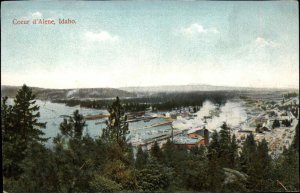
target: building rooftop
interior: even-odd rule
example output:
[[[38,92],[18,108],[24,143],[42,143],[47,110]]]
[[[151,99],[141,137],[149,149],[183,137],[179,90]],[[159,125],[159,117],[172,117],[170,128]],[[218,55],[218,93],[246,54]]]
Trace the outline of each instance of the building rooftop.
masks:
[[[186,136],[180,135],[178,135],[174,137],[173,142],[175,144],[195,144],[201,140],[204,139],[203,137],[199,136],[198,139],[195,139],[189,138]]]
[[[201,128],[197,127],[198,128],[195,128],[188,130],[187,134],[190,134],[203,129],[205,128]]]

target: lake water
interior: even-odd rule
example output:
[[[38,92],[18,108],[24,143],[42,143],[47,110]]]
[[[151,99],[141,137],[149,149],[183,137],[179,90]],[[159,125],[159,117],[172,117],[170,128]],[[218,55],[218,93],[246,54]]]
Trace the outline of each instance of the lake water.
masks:
[[[60,115],[72,115],[75,110],[79,110],[79,113],[83,115],[83,116],[90,115],[104,114],[108,114],[108,110],[103,110],[86,108],[82,108],[79,106],[70,107],[63,104],[58,103],[54,103],[47,101],[36,100],[36,104],[40,107],[40,115],[39,122],[47,122],[46,127],[43,131],[45,133],[45,137],[51,137],[46,144],[46,146],[51,146],[53,138],[57,136],[58,133],[60,133],[59,126],[64,118]],[[129,130],[131,130],[130,135],[134,137],[136,136],[142,139],[146,139],[155,137],[166,133],[167,132],[171,132],[171,126],[167,125],[150,128],[143,128],[147,126],[166,121],[162,118],[156,118],[146,122],[142,121],[134,122],[129,122]],[[106,119],[99,119],[95,120],[87,120],[86,123],[87,125],[82,133],[84,134],[88,133],[91,137],[97,137],[101,135],[102,129],[106,127],[106,123],[95,124]],[[8,104],[13,104],[13,99],[8,99]]]
[[[39,113],[40,111],[40,116],[39,121],[42,122],[47,122],[46,127],[47,128],[42,130],[45,134],[45,137],[50,137],[52,138],[56,136],[60,132],[59,130],[59,126],[61,122],[62,122],[64,118],[60,116],[62,115],[72,115],[75,110],[79,110],[80,114],[85,115],[83,116],[90,115],[100,114],[102,113],[106,114],[109,113],[105,110],[101,110],[85,108],[81,108],[80,106],[69,107],[63,104],[55,103],[53,103],[49,101],[45,101],[37,100],[36,103],[40,108]],[[84,130],[84,135],[87,131],[92,137],[99,136],[105,124],[101,124],[95,125],[95,123],[100,120],[92,120],[90,121],[86,121],[87,125],[87,126]],[[47,143],[46,144],[47,146],[52,144],[52,139],[49,139]],[[13,103],[13,99],[9,99],[7,103],[12,104]]]

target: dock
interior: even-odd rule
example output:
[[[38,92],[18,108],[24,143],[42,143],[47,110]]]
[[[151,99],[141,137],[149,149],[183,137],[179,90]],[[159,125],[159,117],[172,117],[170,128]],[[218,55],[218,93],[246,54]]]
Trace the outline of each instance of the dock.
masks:
[[[153,124],[149,126],[145,126],[144,129],[147,128],[151,128],[165,125],[168,125],[172,123],[172,121],[167,121],[165,122]]]
[[[111,116],[108,114],[99,114],[97,115],[90,115],[84,116],[84,119],[87,120],[93,120],[105,118]]]

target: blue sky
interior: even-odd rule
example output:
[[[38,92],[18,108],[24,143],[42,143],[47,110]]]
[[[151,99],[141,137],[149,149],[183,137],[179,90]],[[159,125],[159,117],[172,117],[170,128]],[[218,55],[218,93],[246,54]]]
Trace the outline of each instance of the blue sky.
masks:
[[[173,85],[196,84],[205,84],[231,86],[270,87],[298,87],[299,77],[299,33],[298,6],[296,1],[236,2],[194,1],[142,2],[109,2],[80,1],[76,2],[2,2],[1,11],[1,83],[8,85],[20,85],[24,83],[30,86],[53,88],[106,87]],[[51,19],[56,21],[56,25],[13,25],[13,19],[31,20],[36,18]],[[77,20],[75,25],[58,25],[58,18]]]

